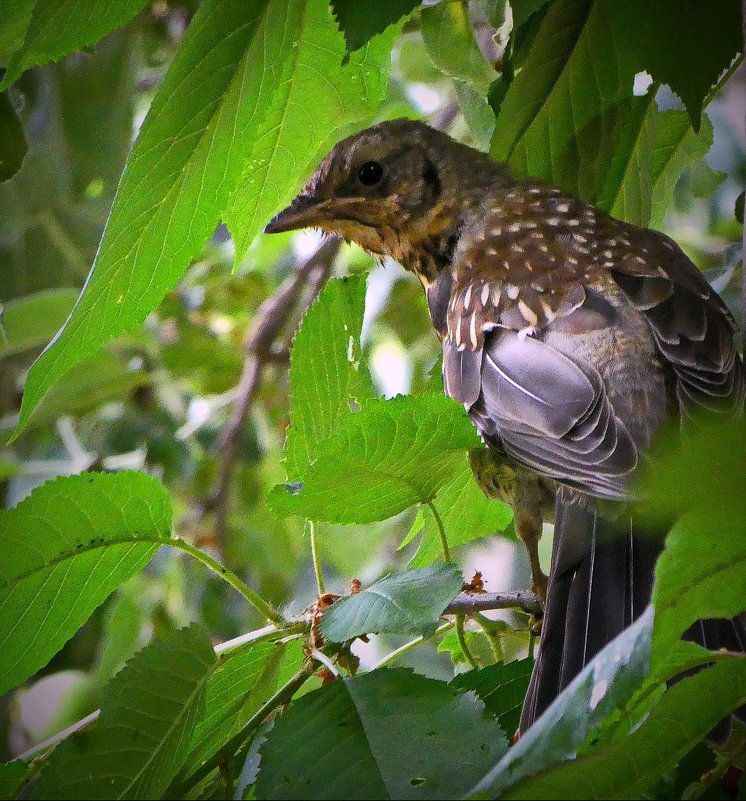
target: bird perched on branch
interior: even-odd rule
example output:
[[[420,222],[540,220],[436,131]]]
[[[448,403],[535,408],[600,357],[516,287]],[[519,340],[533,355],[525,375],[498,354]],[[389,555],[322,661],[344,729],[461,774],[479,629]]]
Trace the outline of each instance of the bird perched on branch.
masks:
[[[497,464],[515,470],[514,501],[534,527],[556,495],[554,544],[539,653],[522,714],[521,729],[525,730],[597,652],[640,614],[650,600],[655,562],[663,545],[661,537],[634,527],[628,509],[630,482],[647,453],[653,436],[667,420],[695,417],[704,410],[719,416],[741,414],[746,393],[743,367],[733,342],[733,322],[727,308],[676,244],[665,235],[616,220],[597,208],[538,181],[513,177],[506,167],[418,121],[396,120],[379,124],[337,143],[293,202],[267,225],[268,233],[314,227],[355,242],[373,254],[392,257],[418,277],[424,288],[432,322],[442,342],[445,391],[464,405],[485,442],[495,450]],[[746,635],[739,619],[702,627],[698,640],[707,647],[746,651]],[[541,589],[540,569],[535,559],[534,587]]]

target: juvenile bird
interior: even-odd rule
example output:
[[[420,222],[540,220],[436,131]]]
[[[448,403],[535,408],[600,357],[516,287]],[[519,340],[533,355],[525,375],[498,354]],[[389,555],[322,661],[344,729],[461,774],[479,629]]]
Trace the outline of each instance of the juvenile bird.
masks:
[[[464,405],[485,442],[520,471],[515,501],[520,507],[523,494],[538,503],[529,516],[542,517],[547,494],[556,498],[553,552],[539,651],[520,722],[524,731],[604,645],[631,623],[649,603],[655,562],[663,545],[661,536],[634,528],[628,509],[630,483],[659,428],[668,420],[696,417],[703,411],[719,416],[741,414],[746,390],[742,363],[733,343],[734,324],[728,310],[680,248],[665,235],[616,220],[599,209],[536,180],[514,177],[505,166],[421,123],[404,119],[381,123],[337,143],[290,206],[268,223],[268,233],[310,227],[341,235],[374,254],[392,257],[421,280],[433,325],[442,342],[445,391]],[[746,651],[746,635],[741,620],[704,622],[689,634],[708,647]]]

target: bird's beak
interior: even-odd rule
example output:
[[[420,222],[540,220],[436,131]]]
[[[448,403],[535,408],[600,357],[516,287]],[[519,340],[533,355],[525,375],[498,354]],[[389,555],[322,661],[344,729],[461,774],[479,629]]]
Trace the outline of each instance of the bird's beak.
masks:
[[[328,223],[329,219],[328,211],[324,208],[324,204],[319,202],[312,194],[299,194],[290,205],[278,213],[265,227],[265,233],[278,233],[312,227],[323,227],[323,223]]]

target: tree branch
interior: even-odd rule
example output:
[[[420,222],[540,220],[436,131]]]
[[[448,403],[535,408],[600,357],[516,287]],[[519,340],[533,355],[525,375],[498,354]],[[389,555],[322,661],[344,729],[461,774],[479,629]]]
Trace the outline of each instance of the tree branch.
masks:
[[[456,596],[446,608],[442,614],[449,614],[466,615],[486,610],[515,608],[530,614],[540,614],[543,610],[542,605],[536,595],[528,590],[497,593],[475,593],[463,592]]]
[[[301,310],[297,315],[298,320],[320,291],[329,276],[331,266],[342,241],[337,237],[329,237],[312,256],[294,270],[275,292],[260,306],[245,342],[244,349],[245,357],[242,375],[238,387],[238,395],[231,417],[222,433],[219,444],[221,456],[218,474],[213,491],[203,504],[203,512],[215,511],[214,533],[218,543],[222,546],[226,529],[230,494],[239,442],[247,418],[261,382],[262,371],[266,364],[278,361],[278,352],[285,353],[285,348],[276,349],[276,342],[287,326],[304,288],[308,287]],[[292,339],[292,332],[286,339]]]

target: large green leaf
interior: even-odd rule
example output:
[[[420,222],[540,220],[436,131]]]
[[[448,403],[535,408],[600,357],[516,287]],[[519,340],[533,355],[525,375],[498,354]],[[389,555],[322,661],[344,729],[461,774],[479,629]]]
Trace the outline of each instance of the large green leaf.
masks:
[[[743,32],[740,1],[736,0],[657,0],[651,3],[646,0],[625,0],[625,2],[609,2],[615,27],[620,33],[620,46],[627,52],[629,61],[637,65],[637,70],[647,70],[656,81],[668,84],[683,99],[694,127],[699,128],[702,104],[711,87],[743,48]]]
[[[389,26],[397,22],[403,17],[409,14],[420,4],[420,0],[378,0],[374,3],[363,4],[356,0],[331,0],[330,5],[344,35],[348,51],[355,51],[362,47],[376,35],[382,32]]]
[[[318,444],[332,434],[342,417],[349,413],[351,400],[361,400],[370,394],[369,387],[361,373],[360,333],[363,317],[366,285],[363,275],[347,279],[332,279],[306,314],[293,343],[290,368],[290,414],[291,424],[287,438],[286,470],[290,479],[300,479],[318,456]]]
[[[317,459],[303,476],[302,487],[287,485],[275,488],[270,496],[271,505],[280,514],[296,514],[317,520],[339,523],[364,523],[388,518],[414,504],[430,501],[453,474],[453,453],[477,446],[479,442],[476,432],[459,404],[449,398],[432,396],[401,396],[388,400],[368,400],[360,413],[350,413],[344,417],[333,435],[316,446]]]
[[[47,799],[147,799],[159,797],[167,787],[186,757],[195,722],[204,709],[206,686],[215,666],[215,657],[207,631],[194,625],[151,642],[120,671],[105,689],[99,718],[91,729],[72,736],[54,752],[35,789],[35,797]]]
[[[563,760],[574,758],[578,748],[593,729],[617,707],[624,704],[648,675],[653,611],[650,607],[638,620],[610,643],[592,660],[527,731],[503,759],[488,772],[475,788],[476,792],[489,793],[488,797],[503,796],[507,789],[518,782],[552,767]]]
[[[290,57],[285,59],[274,84],[275,92],[265,117],[253,138],[251,150],[243,154],[243,170],[224,216],[235,242],[237,259],[241,258],[273,213],[289,203],[321,157],[342,137],[367,124],[385,96],[390,62],[390,49],[400,26],[393,26],[350,57],[349,62],[342,66],[345,54],[344,40],[333,19],[328,4],[323,0],[283,0],[286,14],[284,35],[291,37]]]
[[[3,655],[0,671],[0,693],[16,685],[44,666],[114,589],[147,564],[159,547],[171,538],[171,508],[169,496],[156,480],[143,474],[122,472],[114,474],[85,474],[57,479],[42,486],[15,508],[2,513],[0,520],[0,645]]]
[[[343,642],[366,634],[386,632],[407,635],[429,635],[436,630],[441,613],[462,587],[463,580],[460,568],[451,564],[439,563],[428,567],[410,570],[379,580],[361,592],[337,600],[325,614],[320,625],[320,631],[324,637],[337,642]]]
[[[7,71],[0,88],[5,88],[29,67],[58,59],[64,55],[92,45],[108,33],[124,24],[144,7],[147,0],[120,0],[114,3],[103,0],[36,0],[32,3],[24,2],[12,4],[19,8],[11,17],[13,24],[14,34],[7,46],[12,47],[15,51],[7,63]]]
[[[33,408],[60,376],[106,341],[141,321],[180,277],[223,216],[230,222],[242,253],[272,213],[293,194],[319,150],[327,147],[343,125],[366,122],[381,99],[385,85],[383,63],[388,63],[388,39],[366,49],[336,74],[331,67],[342,60],[345,47],[324,0],[265,0],[249,4],[241,0],[205,0],[195,16],[142,127],[121,181],[104,236],[84,292],[67,323],[29,372],[18,430],[24,427]],[[321,66],[327,72],[323,81],[317,80]]]
[[[598,799],[641,798],[699,742],[705,737],[715,724],[731,711],[746,702],[746,659],[731,659],[681,681],[666,692],[640,727],[598,750],[561,764],[546,772],[521,782],[500,795],[506,799]]]
[[[389,669],[338,681],[299,699],[277,722],[262,749],[262,762],[257,784],[257,797],[272,799],[358,798],[363,799],[446,799],[463,797],[477,776],[508,748],[498,726],[485,718],[482,705],[470,694],[456,693],[449,685],[399,669]]]
[[[519,173],[545,179],[586,200],[595,202],[603,188],[604,172],[597,165],[610,163],[619,130],[620,103],[631,95],[635,67],[620,48],[619,33],[614,27],[608,0],[555,0],[548,8],[521,69],[510,85],[500,107],[490,151],[494,158],[508,162]]]

